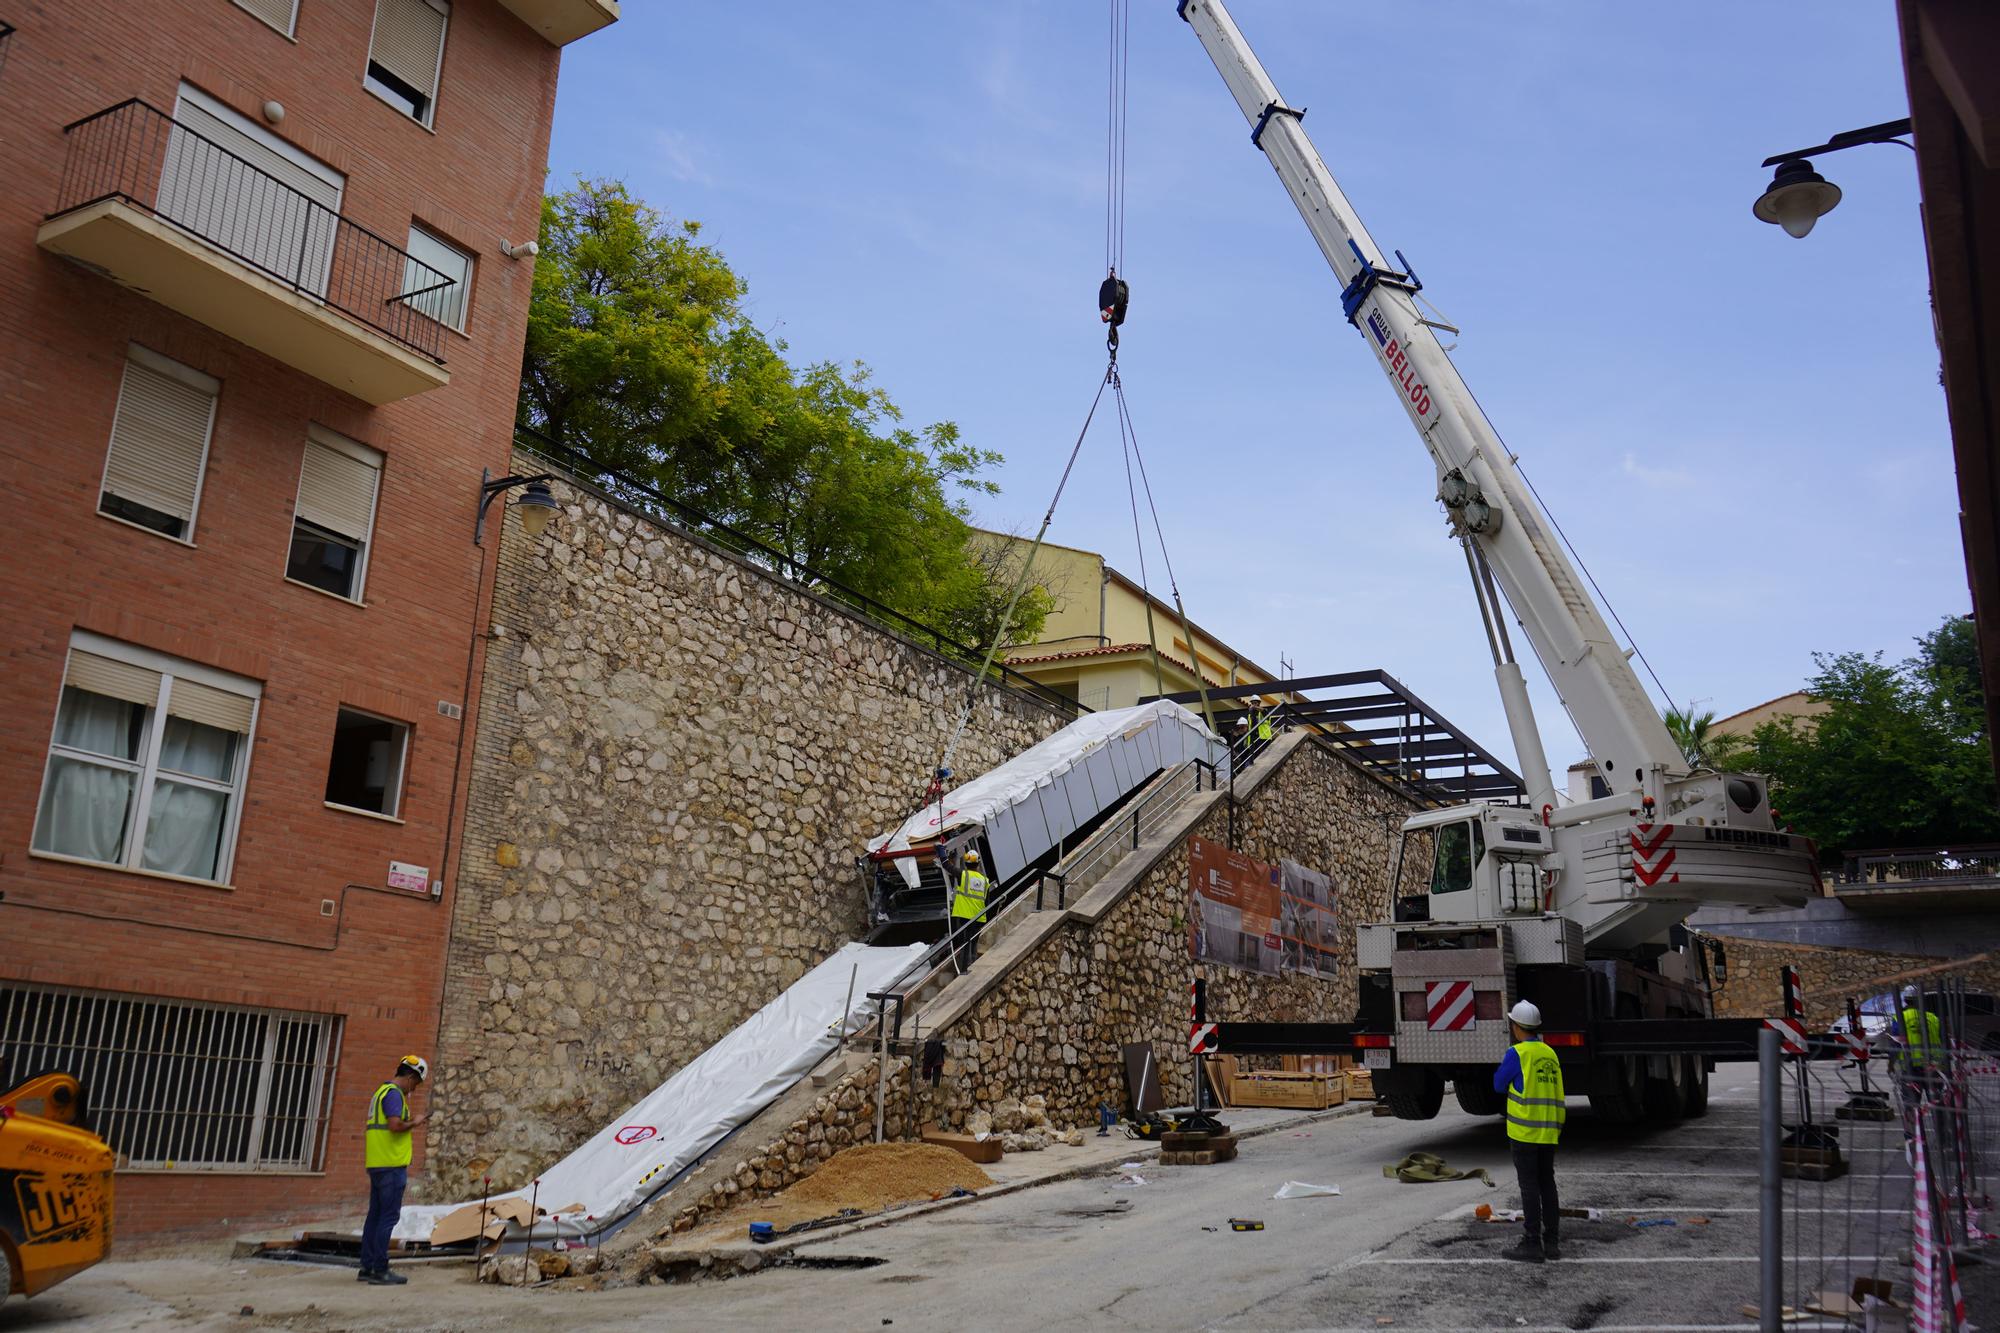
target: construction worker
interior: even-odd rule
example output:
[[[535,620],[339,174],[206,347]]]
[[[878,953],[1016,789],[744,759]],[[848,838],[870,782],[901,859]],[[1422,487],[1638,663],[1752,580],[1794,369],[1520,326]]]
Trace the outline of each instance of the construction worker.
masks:
[[[976,956],[978,934],[986,919],[988,881],[980,870],[980,858],[976,849],[968,848],[961,857],[961,872],[952,897],[950,912],[955,957],[960,971],[969,968]]]
[[[1556,1151],[1566,1114],[1564,1083],[1558,1056],[1541,1040],[1542,1016],[1536,1004],[1522,999],[1508,1013],[1514,1042],[1493,1076],[1494,1091],[1506,1094],[1506,1127],[1521,1194],[1525,1237],[1502,1254],[1503,1259],[1532,1263],[1561,1258],[1558,1239],[1560,1212],[1554,1173]]]
[[[365,1133],[365,1163],[370,1180],[370,1201],[362,1236],[360,1281],[378,1285],[403,1285],[408,1279],[389,1270],[388,1253],[391,1234],[398,1221],[412,1155],[412,1130],[426,1121],[429,1115],[412,1116],[410,1098],[427,1077],[427,1061],[413,1053],[400,1060],[392,1080],[380,1084],[372,1096]]]
[[[1268,711],[1260,717],[1256,730],[1257,737],[1260,745],[1266,745],[1275,738],[1275,732],[1272,720],[1272,713]]]
[[[1909,984],[1902,992],[1896,1033],[1902,1044],[1898,1067],[1907,1087],[1913,1092],[1919,1092],[1932,1076],[1935,1066],[1944,1060],[1945,1050],[1940,1016],[1925,1008],[1920,987]]]

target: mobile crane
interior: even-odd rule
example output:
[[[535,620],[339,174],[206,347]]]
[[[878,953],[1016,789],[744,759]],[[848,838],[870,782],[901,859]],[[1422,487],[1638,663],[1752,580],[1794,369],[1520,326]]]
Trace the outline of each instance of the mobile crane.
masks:
[[[1469,391],[1414,298],[1422,285],[1399,251],[1390,265],[1305,134],[1302,111],[1286,103],[1220,0],[1179,0],[1178,11],[1207,51],[1339,282],[1342,311],[1380,364],[1436,466],[1439,502],[1466,559],[1527,797],[1526,805],[1479,803],[1421,813],[1405,822],[1391,891],[1395,920],[1358,927],[1359,1010],[1353,1024],[1220,1023],[1215,1049],[1238,1052],[1359,1051],[1378,1092],[1400,1118],[1431,1119],[1449,1082],[1468,1113],[1499,1113],[1488,1076],[1510,1041],[1503,1013],[1519,997],[1540,1005],[1572,1091],[1586,1092],[1600,1117],[1618,1121],[1702,1114],[1713,1060],[1754,1057],[1756,1020],[1715,1020],[1710,997],[1725,961],[1712,946],[1694,947],[1681,922],[1703,904],[1801,905],[1816,886],[1816,848],[1776,825],[1763,776],[1691,770],[1497,433]],[[1509,607],[1585,742],[1598,781],[1581,800],[1558,796],[1505,621]],[[1402,883],[1428,848],[1430,872],[1417,883]]]

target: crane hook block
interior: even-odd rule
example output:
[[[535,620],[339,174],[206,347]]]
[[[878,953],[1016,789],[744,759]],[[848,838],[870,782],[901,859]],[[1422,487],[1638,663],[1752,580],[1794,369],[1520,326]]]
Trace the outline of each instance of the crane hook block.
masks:
[[[1125,322],[1129,300],[1129,288],[1126,282],[1112,274],[1101,283],[1098,295],[1098,303],[1101,321],[1110,325],[1114,330]]]

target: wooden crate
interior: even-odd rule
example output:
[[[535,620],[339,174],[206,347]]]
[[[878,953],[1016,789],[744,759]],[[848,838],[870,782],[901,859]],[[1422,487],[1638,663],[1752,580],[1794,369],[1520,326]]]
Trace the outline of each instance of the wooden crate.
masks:
[[[1372,1071],[1365,1068],[1348,1068],[1344,1074],[1347,1097],[1356,1100],[1371,1100],[1375,1097],[1372,1082]]]
[[[1303,1109],[1326,1109],[1343,1104],[1347,1096],[1344,1079],[1320,1074],[1273,1071],[1238,1073],[1231,1081],[1229,1099],[1231,1106]]]

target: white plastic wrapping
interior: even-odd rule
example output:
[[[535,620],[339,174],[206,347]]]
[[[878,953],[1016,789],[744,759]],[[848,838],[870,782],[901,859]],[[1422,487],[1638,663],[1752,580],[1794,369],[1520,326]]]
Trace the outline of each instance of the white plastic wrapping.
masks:
[[[581,1204],[581,1212],[539,1225],[539,1235],[603,1230],[635,1209],[734,1129],[756,1115],[835,1049],[851,979],[855,1022],[875,1008],[865,993],[882,990],[928,947],[919,943],[891,949],[848,943],[602,1129],[594,1137],[540,1175],[539,1205],[550,1210]],[[436,1221],[465,1204],[406,1206],[393,1234],[397,1239],[427,1240]],[[519,1190],[507,1197],[529,1198],[529,1190]]]
[[[992,857],[991,876],[1004,881],[1162,769],[1195,757],[1221,764],[1227,748],[1194,713],[1177,703],[1164,700],[1089,714],[990,771],[955,788],[906,819],[898,828],[869,842],[868,851],[904,850],[964,827],[984,824]],[[915,862],[906,858],[893,863],[912,888],[918,882]]]

